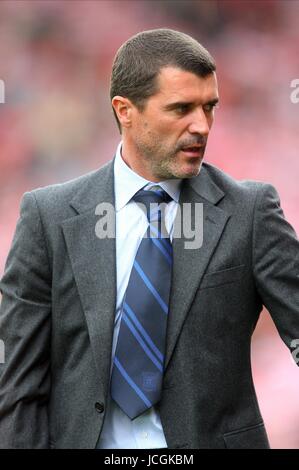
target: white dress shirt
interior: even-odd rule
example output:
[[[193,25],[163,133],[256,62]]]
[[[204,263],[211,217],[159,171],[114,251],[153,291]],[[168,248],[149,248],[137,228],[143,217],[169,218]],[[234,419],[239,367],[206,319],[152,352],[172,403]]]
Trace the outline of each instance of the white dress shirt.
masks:
[[[112,367],[116,347],[121,317],[121,307],[138,247],[148,225],[147,217],[142,210],[132,199],[136,192],[145,186],[149,189],[158,185],[166,191],[172,198],[165,211],[165,224],[171,240],[173,236],[173,226],[178,204],[181,180],[177,179],[166,180],[158,183],[150,182],[131,170],[123,160],[121,154],[121,142],[118,147],[114,164],[115,205],[116,213],[116,256],[117,278],[117,298],[112,351]],[[139,449],[162,448],[167,446],[159,414],[154,406],[138,417],[132,420],[125,414],[109,395],[106,414],[101,436],[97,448],[116,449],[135,448]]]

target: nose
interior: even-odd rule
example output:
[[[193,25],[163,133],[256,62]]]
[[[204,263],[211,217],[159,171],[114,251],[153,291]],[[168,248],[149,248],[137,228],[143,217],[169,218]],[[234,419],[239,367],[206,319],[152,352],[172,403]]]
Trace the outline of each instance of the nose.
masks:
[[[207,116],[202,108],[203,107],[200,107],[193,112],[191,118],[188,129],[191,134],[199,134],[207,137],[209,133],[211,125],[211,119],[207,117]]]

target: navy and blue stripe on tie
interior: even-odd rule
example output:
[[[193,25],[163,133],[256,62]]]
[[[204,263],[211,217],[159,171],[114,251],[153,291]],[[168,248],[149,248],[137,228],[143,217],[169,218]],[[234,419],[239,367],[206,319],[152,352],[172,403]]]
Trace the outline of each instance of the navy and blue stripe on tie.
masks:
[[[119,332],[111,377],[111,396],[126,414],[133,419],[155,404],[160,400],[164,365],[165,347],[172,265],[172,248],[169,238],[161,224],[162,220],[160,210],[151,210],[151,203],[169,202],[171,198],[162,190],[152,191],[141,190],[133,198],[135,202],[143,203],[146,207],[149,224],[146,233],[147,237],[142,239],[136,254],[125,295]],[[157,228],[155,222],[161,223]]]

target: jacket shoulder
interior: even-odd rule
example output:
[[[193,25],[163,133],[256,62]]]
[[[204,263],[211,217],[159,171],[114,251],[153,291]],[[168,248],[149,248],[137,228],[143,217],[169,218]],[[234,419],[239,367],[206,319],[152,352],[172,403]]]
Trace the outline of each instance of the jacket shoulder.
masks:
[[[261,191],[262,193],[265,189],[270,188],[274,189],[276,191],[273,185],[267,182],[256,180],[246,179],[242,180],[238,180],[234,178],[222,170],[212,165],[213,164],[203,163],[204,170],[217,186],[227,195],[232,194],[248,196],[255,196]]]
[[[105,177],[105,172],[109,169],[112,164],[112,160],[103,165],[103,166],[96,170],[91,171],[83,175],[79,176],[75,178],[62,183],[58,183],[36,188],[29,192],[38,198],[38,199],[58,197],[60,199],[68,198],[74,196],[79,191],[86,186],[91,184],[96,183],[96,181]]]
[[[95,199],[100,188],[105,188],[107,182],[111,183],[113,172],[113,160],[111,160],[98,169],[68,181],[34,189],[30,193],[36,199],[38,206],[42,209],[63,213],[64,208],[69,208],[71,201],[77,198],[88,205],[88,203],[92,204]]]

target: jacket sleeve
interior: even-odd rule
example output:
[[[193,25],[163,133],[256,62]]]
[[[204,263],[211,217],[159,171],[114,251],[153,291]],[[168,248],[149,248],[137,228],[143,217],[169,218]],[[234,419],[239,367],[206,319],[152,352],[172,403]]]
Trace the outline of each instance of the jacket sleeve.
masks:
[[[50,389],[50,345],[51,323],[51,276],[47,250],[42,223],[34,193],[25,193],[22,200],[20,214],[10,252],[6,263],[5,272],[0,284],[2,299],[0,310],[0,338],[4,347],[4,360],[0,365],[0,448],[47,448],[49,445],[47,407]]]
[[[253,229],[253,267],[257,288],[264,304],[268,310],[276,326],[281,337],[292,353],[295,346],[299,344],[299,241],[293,228],[286,220],[280,205],[279,197],[275,189],[270,185],[263,185],[256,201]]]

